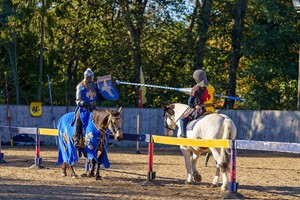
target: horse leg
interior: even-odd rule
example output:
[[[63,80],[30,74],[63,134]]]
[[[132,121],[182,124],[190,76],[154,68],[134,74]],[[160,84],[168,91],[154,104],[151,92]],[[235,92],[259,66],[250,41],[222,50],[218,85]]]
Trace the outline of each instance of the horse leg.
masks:
[[[204,161],[204,166],[207,167],[207,164],[211,155],[211,153],[206,153],[205,162]]]
[[[98,157],[97,169],[96,174],[96,180],[101,180],[102,179],[100,175],[100,166],[103,156],[103,151],[101,151]]]
[[[193,152],[193,154],[191,158],[192,173],[195,181],[197,182],[201,182],[202,180],[202,178],[198,171],[196,167],[197,161],[199,157],[200,154],[198,153]]]
[[[80,177],[87,177],[88,175],[88,174],[90,167],[90,161],[89,163],[88,159],[86,159],[85,168],[85,172],[80,175]]]
[[[226,172],[222,172],[223,184],[222,182],[221,190],[224,191],[228,189],[228,183],[229,183],[227,171]]]
[[[67,167],[66,163],[63,163],[62,166],[62,172],[61,176],[63,176],[63,177],[67,176],[67,170],[66,172],[67,168]]]
[[[216,173],[212,183],[211,187],[217,187],[218,185],[220,173],[220,169],[219,165],[220,159],[220,155],[218,151],[214,148],[210,148],[211,151],[214,158],[216,162]]]
[[[190,151],[187,150],[186,147],[182,147],[181,150],[184,157],[186,170],[187,170],[187,177],[185,181],[186,184],[192,184],[193,180],[192,167],[190,160]]]
[[[71,175],[72,178],[77,178],[77,176],[74,169],[73,165],[70,165]]]
[[[228,173],[230,166],[229,168],[230,163],[230,159],[229,155],[225,152],[223,152],[223,156],[221,152],[221,156],[225,157],[223,159],[223,161],[221,166],[221,170],[223,182],[221,188],[222,191],[225,191],[228,187],[229,180],[228,177]]]
[[[95,159],[93,159],[89,162],[91,162],[91,167],[88,173],[88,177],[94,177],[95,175],[95,166],[96,162]]]

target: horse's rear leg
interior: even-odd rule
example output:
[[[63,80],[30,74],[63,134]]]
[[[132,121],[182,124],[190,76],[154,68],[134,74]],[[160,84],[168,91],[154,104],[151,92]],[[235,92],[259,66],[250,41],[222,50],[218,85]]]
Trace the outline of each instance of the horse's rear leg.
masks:
[[[218,185],[220,173],[219,163],[220,157],[219,152],[214,148],[210,148],[211,151],[214,158],[216,162],[216,173],[212,183],[212,187],[216,187]]]
[[[225,158],[226,162],[221,166],[221,170],[223,183],[221,187],[221,190],[224,191],[228,189],[228,185],[229,181],[228,177],[228,173],[230,166],[229,168],[230,162],[230,158],[228,154],[223,155],[225,156]]]

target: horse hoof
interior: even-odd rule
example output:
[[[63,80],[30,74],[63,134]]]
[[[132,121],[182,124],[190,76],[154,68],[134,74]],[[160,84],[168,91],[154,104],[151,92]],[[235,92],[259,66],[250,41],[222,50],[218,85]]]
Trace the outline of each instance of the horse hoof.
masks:
[[[194,174],[194,180],[197,182],[201,182],[202,180],[202,178],[200,174],[196,174],[195,176]]]
[[[102,177],[100,176],[96,176],[96,182],[98,180],[102,180]]]
[[[207,187],[210,188],[215,188],[219,186],[216,184],[211,184]]]
[[[76,175],[72,175],[71,178],[74,179],[78,178],[78,176]]]
[[[62,173],[61,175],[62,177],[66,177],[68,175],[66,173]]]
[[[85,173],[84,173],[79,176],[81,177],[85,177],[89,176]]]
[[[95,177],[95,174],[88,173],[87,176],[87,177],[92,178],[90,177]]]
[[[223,187],[222,185],[221,190],[223,192],[224,192],[228,189],[227,186],[225,186]]]
[[[185,180],[185,185],[192,185],[192,182],[187,182],[189,181]]]

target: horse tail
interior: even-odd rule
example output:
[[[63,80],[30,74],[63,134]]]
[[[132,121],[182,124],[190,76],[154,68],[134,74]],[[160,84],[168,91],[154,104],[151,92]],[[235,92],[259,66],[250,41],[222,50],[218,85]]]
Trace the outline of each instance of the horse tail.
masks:
[[[230,160],[230,156],[227,152],[227,148],[223,148],[225,147],[221,148],[220,157],[220,164],[221,172],[227,172],[229,169]],[[223,124],[223,135],[222,139],[223,139],[227,140],[231,138],[231,132],[233,124],[232,120],[230,119],[225,118]]]

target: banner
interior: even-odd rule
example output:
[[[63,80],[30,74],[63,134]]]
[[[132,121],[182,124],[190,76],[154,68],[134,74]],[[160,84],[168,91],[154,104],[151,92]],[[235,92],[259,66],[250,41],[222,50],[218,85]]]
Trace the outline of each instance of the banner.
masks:
[[[144,86],[140,86],[139,91],[139,102],[138,107],[141,108],[143,107],[143,103],[144,105],[147,101],[146,96],[146,87]],[[141,84],[145,84],[144,78],[142,70],[142,67],[140,67],[140,82]]]
[[[30,112],[32,116],[37,117],[41,115],[42,113],[42,102],[31,102],[30,107]]]
[[[117,91],[114,87],[111,81],[111,75],[104,75],[106,76],[97,77],[97,84],[100,91],[102,95],[105,99],[114,101],[119,99],[119,95]]]

